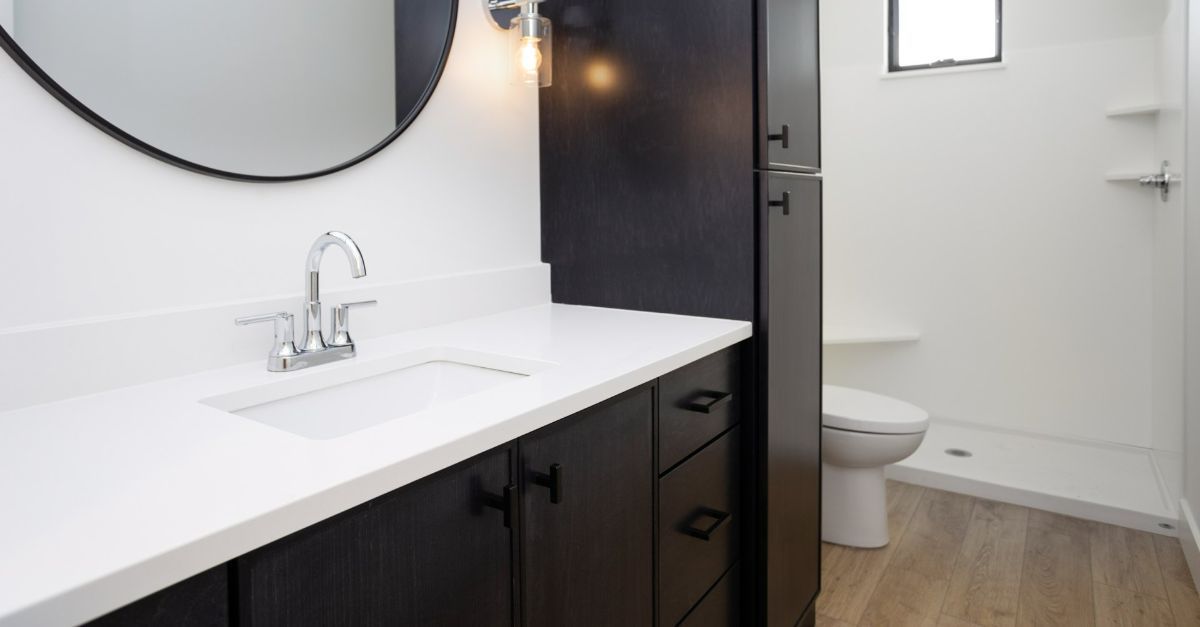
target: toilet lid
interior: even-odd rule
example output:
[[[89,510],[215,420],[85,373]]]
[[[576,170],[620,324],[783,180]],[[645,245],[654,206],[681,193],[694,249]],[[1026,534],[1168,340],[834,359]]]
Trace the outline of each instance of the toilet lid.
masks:
[[[913,405],[888,397],[861,390],[823,384],[823,426],[854,432],[891,434],[908,434],[925,432],[929,419],[928,413]]]

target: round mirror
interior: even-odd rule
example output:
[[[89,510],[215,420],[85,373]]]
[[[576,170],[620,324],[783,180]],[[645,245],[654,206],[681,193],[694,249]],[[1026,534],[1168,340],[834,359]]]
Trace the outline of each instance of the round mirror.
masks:
[[[410,124],[429,98],[441,74],[453,37],[458,0],[253,0],[0,0],[0,44],[26,71],[70,108],[118,139],[157,158],[197,172],[238,180],[283,181],[315,177],[349,167],[382,149]]]

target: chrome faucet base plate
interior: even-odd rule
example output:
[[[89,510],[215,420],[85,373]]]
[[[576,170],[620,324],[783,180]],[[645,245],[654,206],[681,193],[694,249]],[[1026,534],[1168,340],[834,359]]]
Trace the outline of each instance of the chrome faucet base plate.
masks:
[[[353,345],[346,346],[330,346],[320,351],[301,351],[294,355],[271,356],[268,361],[268,371],[275,372],[289,372],[355,357],[356,351]]]

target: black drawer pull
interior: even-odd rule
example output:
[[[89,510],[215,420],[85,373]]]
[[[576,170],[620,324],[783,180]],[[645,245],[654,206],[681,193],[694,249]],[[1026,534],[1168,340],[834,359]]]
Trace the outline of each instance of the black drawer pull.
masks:
[[[510,484],[503,489],[503,496],[498,496],[490,494],[485,495],[484,504],[488,507],[494,508],[503,512],[503,523],[506,528],[512,529],[512,516],[518,506],[517,499],[518,494],[516,485]]]
[[[781,129],[781,132],[777,134],[768,134],[767,137],[768,141],[780,141],[782,148],[787,149],[789,148],[790,132],[790,125],[784,124]]]
[[[728,522],[732,518],[732,514],[718,510],[707,508],[700,508],[697,514],[693,516],[692,521],[687,523],[683,526],[682,531],[686,534],[705,541],[710,541],[713,534]],[[702,529],[695,526],[695,523],[702,518],[711,518],[715,520],[707,527]]]
[[[558,504],[562,502],[563,479],[563,470],[560,464],[555,463],[550,466],[549,470],[549,474],[537,472],[533,472],[533,482],[537,485],[550,488],[550,502],[554,504]]]
[[[734,398],[732,393],[714,392],[704,392],[699,395],[697,399],[691,401],[686,404],[685,408],[691,411],[708,414],[710,414],[720,407],[725,405]]]
[[[790,215],[790,202],[791,192],[784,191],[782,195],[782,199],[777,201],[774,200],[768,201],[768,207],[781,207],[783,215]]]

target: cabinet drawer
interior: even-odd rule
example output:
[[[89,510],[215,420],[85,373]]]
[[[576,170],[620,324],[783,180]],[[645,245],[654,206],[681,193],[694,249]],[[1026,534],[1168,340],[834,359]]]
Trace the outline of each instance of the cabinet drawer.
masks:
[[[743,398],[741,391],[740,355],[742,343],[728,348],[663,376],[660,381],[659,452],[659,473],[664,472],[738,422]]]
[[[737,559],[739,548],[739,476],[738,459],[740,427],[736,427],[728,433],[699,452],[660,480],[659,561],[660,625],[674,625],[692,608]]]
[[[739,564],[735,564],[708,593],[698,605],[680,624],[684,627],[733,627],[741,624],[740,589],[740,572]]]

